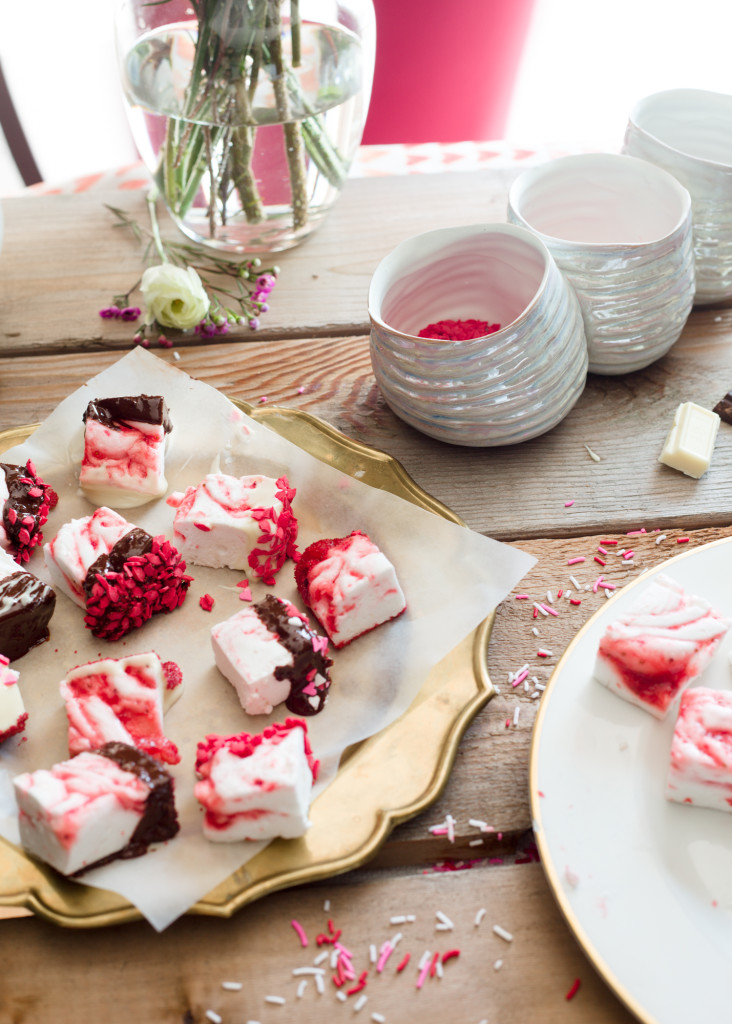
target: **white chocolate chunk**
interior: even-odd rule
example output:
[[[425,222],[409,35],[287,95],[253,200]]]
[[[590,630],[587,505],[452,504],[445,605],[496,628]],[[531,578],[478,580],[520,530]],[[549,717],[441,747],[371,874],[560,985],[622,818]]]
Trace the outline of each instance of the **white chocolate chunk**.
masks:
[[[718,414],[688,401],[679,405],[674,416],[674,421],[659,459],[664,464],[696,479],[700,478],[709,467],[720,422]]]

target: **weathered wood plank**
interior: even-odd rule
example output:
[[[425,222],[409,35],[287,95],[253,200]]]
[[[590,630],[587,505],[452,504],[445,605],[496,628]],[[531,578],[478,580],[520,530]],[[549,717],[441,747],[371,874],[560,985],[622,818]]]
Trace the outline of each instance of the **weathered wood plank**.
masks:
[[[126,347],[134,331],[127,325],[99,319],[98,310],[110,304],[112,297],[131,288],[140,277],[142,249],[125,229],[116,228],[104,201],[125,209],[142,224],[148,224],[144,193],[108,193],[4,199],[5,234],[0,261],[0,308],[4,309],[0,334],[5,352],[76,351]],[[368,330],[367,295],[370,278],[379,260],[404,238],[430,229],[470,223],[505,220],[507,188],[516,171],[491,171],[350,180],[324,226],[301,246],[272,260],[281,267],[281,277],[258,337],[307,336],[312,333],[336,334]],[[167,238],[178,235],[161,208],[161,226]]]
[[[0,955],[4,967],[0,1019],[35,1024],[97,1024],[126,1024],[133,1020],[170,1024],[207,1024],[206,1011],[218,1013],[224,1021],[295,1021],[315,1024],[342,1013],[351,1014],[359,994],[351,995],[342,1008],[328,970],[323,995],[318,995],[312,977],[301,999],[292,969],[310,965],[322,948],[314,943],[317,933],[328,933],[328,917],[342,932],[341,942],[352,952],[356,974],[369,970],[361,1019],[378,1012],[390,1022],[420,1021],[443,1024],[446,1019],[493,1024],[524,1024],[532,1019],[547,1024],[630,1024],[631,1018],[585,958],[556,907],[538,864],[525,864],[428,876],[406,872],[389,875],[361,872],[333,882],[277,894],[240,912],[232,921],[184,918],[159,936],[143,923],[93,932],[68,932],[34,919],[1,922]],[[443,953],[457,947],[461,955],[445,963],[443,979],[430,978],[417,990],[417,964],[425,949]],[[392,938],[400,930],[404,936],[380,975],[369,960],[369,946]],[[447,912],[454,924],[453,932],[435,932],[435,911]],[[295,917],[304,927],[311,945],[303,950],[289,922]],[[496,922],[515,936],[509,944],[491,931]],[[414,923],[390,925],[391,916],[415,913]],[[223,991],[222,981],[242,982],[241,992]],[[265,1003],[268,994],[286,998],[284,1007]],[[565,998],[576,978],[582,983],[571,1002]],[[402,974],[395,969],[407,951],[412,957]],[[476,929],[475,914],[483,907],[488,913]]]
[[[366,337],[356,336],[176,348],[181,368],[231,395],[257,404],[264,395],[270,404],[302,409],[321,416],[348,435],[386,451],[398,458],[422,487],[454,509],[474,529],[501,539],[578,535],[644,526],[687,529],[726,525],[732,518],[728,480],[732,471],[732,428],[722,423],[710,471],[697,482],[657,462],[677,404],[688,399],[711,408],[732,384],[732,311],[699,311],[675,351],[648,369],[625,377],[592,377],[575,409],[555,430],[524,445],[491,449],[460,448],[435,441],[404,425],[385,404],[372,374]],[[0,359],[0,426],[10,426],[43,418],[70,391],[120,355],[106,352]],[[590,459],[585,443],[601,457],[599,464]],[[170,362],[174,354],[157,350]]]

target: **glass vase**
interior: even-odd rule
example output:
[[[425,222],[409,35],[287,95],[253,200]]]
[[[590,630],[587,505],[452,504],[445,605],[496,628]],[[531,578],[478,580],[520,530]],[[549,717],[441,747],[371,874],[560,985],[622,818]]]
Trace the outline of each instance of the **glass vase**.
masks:
[[[368,110],[375,56],[375,21],[372,0],[150,0],[123,0],[117,13],[116,34],[120,72],[135,143],[175,223],[192,241],[229,253],[281,252],[298,244],[317,228],[339,195],[360,142]]]

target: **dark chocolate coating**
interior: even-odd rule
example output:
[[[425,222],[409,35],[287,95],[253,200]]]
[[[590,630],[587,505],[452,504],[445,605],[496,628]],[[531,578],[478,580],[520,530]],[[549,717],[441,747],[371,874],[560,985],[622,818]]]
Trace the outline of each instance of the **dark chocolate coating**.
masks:
[[[98,867],[117,859],[128,859],[144,855],[152,843],[165,841],[176,835],[180,828],[174,801],[174,785],[172,777],[154,757],[130,745],[118,742],[110,742],[92,752],[110,759],[124,770],[134,774],[148,786],[149,790],[144,813],[128,844],[114,853],[93,863],[73,874],[74,878],[93,868]]]
[[[110,572],[120,572],[126,560],[131,557],[148,553],[152,547],[152,536],[140,528],[134,527],[119,540],[108,553],[104,553],[97,558],[88,569],[84,582],[84,592],[88,600],[98,575],[105,575]]]
[[[276,634],[285,648],[293,655],[293,665],[277,666],[274,672],[275,679],[289,679],[291,686],[290,693],[285,703],[288,710],[297,715],[306,716],[318,713],[326,703],[329,680],[328,670],[333,662],[327,655],[313,650],[312,630],[299,620],[295,623],[290,622],[288,613],[282,602],[272,594],[268,594],[263,601],[253,606],[259,617],[270,632]],[[317,691],[318,704],[315,708],[302,692],[309,682],[308,676],[314,671],[326,680],[326,684],[319,687]]]
[[[29,474],[26,467],[13,464],[0,463],[0,470],[4,472],[6,485],[9,493],[3,508],[3,526],[10,541],[14,544],[18,544],[18,533],[24,527],[31,532],[39,528],[39,511],[44,502],[44,489],[35,483],[21,482],[29,480]],[[8,511],[12,508],[18,514],[14,523],[10,522],[7,517]],[[32,527],[25,526],[22,519],[26,516],[31,516],[34,522]],[[39,489],[41,493],[35,497],[28,494],[29,488]]]
[[[84,423],[90,417],[113,429],[118,429],[120,421],[131,421],[147,423],[154,425],[162,425],[166,433],[171,433],[172,425],[167,406],[162,396],[139,395],[90,400],[83,416]]]
[[[49,635],[48,624],[55,608],[56,595],[54,591],[30,573],[20,570],[0,580],[0,652],[11,661],[18,659],[33,647],[48,639]]]
[[[719,415],[722,420],[729,424],[732,424],[732,392],[728,392],[714,407],[713,412]]]

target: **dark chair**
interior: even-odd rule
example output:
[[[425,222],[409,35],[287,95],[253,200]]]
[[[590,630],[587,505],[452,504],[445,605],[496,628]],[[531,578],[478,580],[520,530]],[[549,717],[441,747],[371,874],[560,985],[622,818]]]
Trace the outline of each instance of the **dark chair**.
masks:
[[[0,124],[12,156],[25,185],[28,186],[43,181],[42,176],[36,163],[19,119],[4,75],[0,64]]]

